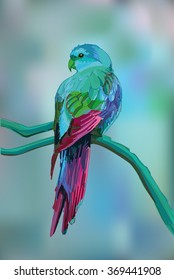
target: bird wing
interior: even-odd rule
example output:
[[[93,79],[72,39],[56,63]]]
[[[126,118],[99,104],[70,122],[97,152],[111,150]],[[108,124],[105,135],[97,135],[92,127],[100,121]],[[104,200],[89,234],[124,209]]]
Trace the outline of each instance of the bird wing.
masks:
[[[75,91],[70,92],[64,100],[63,103],[57,101],[55,116],[54,126],[55,136],[55,141],[54,152],[52,157],[51,166],[51,178],[53,173],[53,172],[58,153],[63,150],[69,147],[81,138],[92,131],[100,122],[102,118],[100,116],[103,104],[105,100],[103,97],[104,95],[99,91],[103,90],[101,87],[101,81],[96,75],[92,74],[88,77],[88,81],[81,86],[81,90]],[[67,127],[66,132],[61,136],[60,134],[61,126]],[[66,117],[66,121],[68,125],[65,125],[65,115]]]
[[[55,103],[55,113],[53,129],[54,131],[54,135],[55,151],[58,144],[62,137],[69,131],[69,132],[74,130],[70,128],[74,126],[73,119],[76,125],[78,117],[81,117],[80,122],[85,125],[82,120],[82,116],[88,114],[88,112],[91,117],[91,122],[95,114],[89,112],[95,110],[102,111],[104,103],[111,92],[113,81],[113,73],[107,72],[93,72],[86,77],[81,77],[81,79],[75,79],[72,77],[69,79],[67,79],[67,85],[60,88],[64,91],[62,93],[60,90],[60,94]],[[63,95],[66,90],[70,91],[66,97],[62,98]],[[84,116],[84,123],[86,119]],[[77,88],[79,90],[73,90]]]

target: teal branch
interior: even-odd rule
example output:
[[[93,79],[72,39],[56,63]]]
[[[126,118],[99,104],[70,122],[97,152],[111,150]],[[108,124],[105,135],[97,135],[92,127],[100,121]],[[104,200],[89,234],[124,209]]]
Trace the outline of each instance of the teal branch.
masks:
[[[1,119],[1,124],[0,126],[12,130],[17,133],[21,135],[21,136],[28,137],[41,133],[46,132],[53,129],[53,122],[49,122],[44,124],[33,126],[27,126],[14,122],[5,119]]]
[[[170,206],[167,199],[164,195],[160,190],[158,186],[154,180],[149,170],[139,159],[136,155],[132,153],[129,149],[122,145],[118,143],[113,141],[111,138],[104,135],[100,137],[96,135],[92,135],[91,142],[107,149],[119,156],[125,160],[130,163],[137,173],[143,185],[150,196],[153,200],[160,215],[166,225],[170,231],[174,234],[174,210]],[[52,122],[31,127],[29,127],[13,122],[5,120],[2,120],[1,125],[3,127],[8,128],[25,137],[28,137],[36,134],[41,133],[52,130],[53,124]],[[55,143],[53,137],[49,137],[26,145],[15,148],[10,149],[6,149],[2,148],[0,153],[3,155],[19,155],[41,147]]]
[[[12,156],[20,155],[26,153],[35,149],[37,149],[45,146],[50,145],[54,143],[54,137],[47,137],[49,138],[42,139],[25,145],[9,149],[1,148],[1,155]]]
[[[122,145],[111,140],[112,139],[106,136],[103,136],[98,138],[92,137],[92,143],[95,144],[99,145],[109,150],[119,156],[125,160],[130,163],[137,173],[143,185],[150,196],[153,200],[160,215],[162,219],[170,231],[174,234],[174,211],[170,206],[168,201],[164,195],[159,188],[152,176],[149,170],[140,160],[136,155],[132,153],[129,149]]]

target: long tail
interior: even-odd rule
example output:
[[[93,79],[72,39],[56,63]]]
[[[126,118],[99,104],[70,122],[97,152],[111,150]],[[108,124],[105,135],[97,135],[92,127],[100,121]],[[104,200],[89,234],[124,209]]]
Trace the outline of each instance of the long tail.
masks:
[[[61,214],[63,211],[62,233],[65,234],[68,228],[68,224],[74,223],[76,213],[84,196],[85,192],[85,188],[88,171],[89,160],[90,154],[90,135],[88,134],[83,137],[70,147],[68,149],[61,151],[60,156],[60,172],[58,182],[55,191],[56,192],[55,199],[53,207],[54,211],[50,233],[51,237],[54,233],[58,224]]]

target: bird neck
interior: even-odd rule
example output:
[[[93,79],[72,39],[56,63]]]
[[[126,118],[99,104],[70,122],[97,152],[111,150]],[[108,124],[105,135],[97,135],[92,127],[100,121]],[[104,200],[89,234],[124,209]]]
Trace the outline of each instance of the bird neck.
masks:
[[[103,66],[101,63],[93,63],[95,64],[86,65],[80,69],[76,71],[78,72],[76,73],[80,73],[84,71],[93,71],[98,70],[106,72],[113,72],[112,65],[111,65],[108,67]]]

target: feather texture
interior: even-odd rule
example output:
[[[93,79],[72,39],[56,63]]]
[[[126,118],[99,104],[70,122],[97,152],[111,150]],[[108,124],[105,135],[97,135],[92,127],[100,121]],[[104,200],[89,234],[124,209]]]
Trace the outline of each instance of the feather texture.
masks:
[[[51,237],[54,233],[59,220],[63,209],[64,209],[62,228],[62,233],[65,234],[68,227],[68,223],[72,224],[75,220],[75,215],[82,200],[84,196],[89,163],[90,151],[90,135],[88,134],[75,143],[74,145],[65,150],[60,153],[61,168],[57,185],[55,192],[56,192],[54,205],[53,206],[54,212],[50,234]]]
[[[121,89],[119,81],[113,72],[110,58],[102,49],[95,45],[85,44],[74,48],[70,56],[69,67],[78,71],[75,74],[63,82],[58,89],[55,99],[55,108],[54,131],[55,139],[54,144],[54,150],[51,162],[51,169],[50,174],[52,178],[55,165],[58,154],[60,154],[60,170],[59,177],[55,191],[56,193],[53,207],[54,212],[50,234],[51,236],[54,234],[62,212],[63,212],[62,233],[66,233],[69,223],[74,223],[76,213],[85,193],[88,170],[90,150],[90,133],[94,131],[101,134],[111,125],[118,115],[121,107]]]

